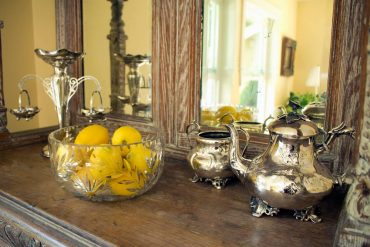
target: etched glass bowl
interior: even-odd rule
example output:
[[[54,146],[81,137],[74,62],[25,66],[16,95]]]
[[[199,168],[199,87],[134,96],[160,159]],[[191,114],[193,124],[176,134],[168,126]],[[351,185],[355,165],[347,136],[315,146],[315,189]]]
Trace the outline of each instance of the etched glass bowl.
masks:
[[[138,196],[146,192],[154,186],[158,180],[163,170],[163,144],[161,131],[159,129],[152,127],[137,128],[140,132],[142,136],[142,141],[138,143],[117,145],[106,144],[98,145],[84,145],[74,144],[74,140],[81,129],[88,125],[81,126],[72,126],[59,129],[49,134],[48,140],[51,154],[50,157],[52,169],[57,180],[65,189],[82,198],[94,201],[113,201],[131,198]],[[122,127],[114,124],[104,125],[109,131],[111,136],[115,129]]]

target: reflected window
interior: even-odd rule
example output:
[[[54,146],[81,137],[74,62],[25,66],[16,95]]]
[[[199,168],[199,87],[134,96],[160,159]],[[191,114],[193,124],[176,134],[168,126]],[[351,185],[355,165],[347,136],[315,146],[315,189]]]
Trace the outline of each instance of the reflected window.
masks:
[[[271,70],[269,61],[273,60],[272,53],[273,27],[275,20],[271,18],[271,14],[259,6],[245,0],[244,7],[243,16],[243,22],[241,39],[240,76],[240,96],[239,105],[246,107],[250,107],[255,113],[257,119],[262,119],[265,115],[266,88],[269,78],[268,79],[269,71]]]
[[[204,4],[203,41],[202,87],[202,94],[201,107],[204,113],[216,112],[216,118],[222,117],[223,111],[217,113],[218,110],[224,106],[235,108],[235,111],[241,111],[250,110],[247,117],[251,121],[255,119],[262,119],[265,114],[265,93],[269,78],[270,63],[268,61],[272,60],[272,47],[273,25],[275,21],[268,12],[256,4],[249,1],[237,1],[205,0]],[[205,124],[214,124],[209,122]],[[254,116],[250,116],[253,112]]]
[[[287,104],[289,99],[297,101],[303,108],[318,101],[324,105],[326,100],[325,95],[328,71],[332,20],[333,0],[287,1],[263,0],[204,0],[202,66],[201,119],[202,124],[216,126],[233,120],[246,122],[263,122],[269,115],[278,116],[283,110],[292,111]],[[291,40],[295,50],[287,49],[282,50],[283,42],[287,39]],[[287,66],[291,73],[281,74],[281,68]],[[312,80],[311,71],[316,71]]]

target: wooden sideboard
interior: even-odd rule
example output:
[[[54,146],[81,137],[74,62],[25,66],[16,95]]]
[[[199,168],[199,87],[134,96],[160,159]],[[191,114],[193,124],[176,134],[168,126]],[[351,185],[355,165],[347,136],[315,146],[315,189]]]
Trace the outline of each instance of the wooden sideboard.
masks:
[[[61,189],[52,177],[48,161],[38,155],[43,144],[38,143],[50,130],[11,135],[11,143],[7,132],[0,129],[0,149],[9,149],[0,151],[0,224],[1,246],[6,243],[15,246],[65,245],[70,246],[148,245],[213,246],[329,246],[333,243],[335,230],[343,200],[343,194],[333,194],[322,203],[323,224],[300,223],[287,214],[277,217],[254,218],[249,214],[248,197],[241,185],[236,182],[220,192],[204,184],[194,184],[187,181],[193,174],[183,161],[167,159],[165,173],[153,190],[137,199],[113,203],[94,203],[78,199]],[[194,119],[199,119],[200,79],[200,67],[201,0],[153,0],[154,17],[153,42],[153,84],[153,123],[141,123],[126,121],[120,116],[110,116],[108,120],[134,124],[148,124],[160,126],[166,133],[167,151],[172,157],[183,158],[187,150],[185,126]],[[342,121],[356,128],[359,138],[363,127],[369,124],[363,114],[365,93],[366,59],[363,55],[367,45],[370,1],[346,0],[335,0],[328,95],[327,127],[332,127]],[[56,0],[58,47],[78,50],[82,50],[81,1]],[[360,146],[360,138],[352,144],[347,141],[338,141],[334,149],[340,156],[339,170],[344,168],[343,164],[355,164],[362,152],[360,161],[369,166],[366,148],[368,135],[366,127],[363,136],[364,146]],[[343,238],[362,242],[354,236],[359,229],[351,222],[346,206],[343,210],[335,244],[350,246]],[[83,101],[83,93],[74,97],[71,108],[77,117]],[[78,63],[70,69],[73,76],[83,75],[82,63]],[[357,189],[365,194],[370,189],[363,185]],[[253,136],[256,143],[267,137]],[[365,233],[363,243],[370,238]],[[348,225],[355,231],[348,232]]]
[[[258,218],[251,216],[249,208],[249,196],[243,186],[236,180],[221,190],[215,189],[212,185],[203,183],[193,183],[189,180],[193,175],[191,168],[184,162],[172,159],[166,159],[164,172],[158,182],[151,190],[137,198],[119,202],[93,202],[80,199],[61,188],[54,178],[48,160],[39,155],[43,144],[39,143],[0,152],[0,173],[2,177],[0,181],[0,239],[12,246],[90,246],[245,246],[312,246],[331,246],[334,240],[335,231],[344,195],[337,190],[324,199],[320,206],[323,223],[302,222],[295,219],[292,212],[287,211],[273,217],[269,216]]]

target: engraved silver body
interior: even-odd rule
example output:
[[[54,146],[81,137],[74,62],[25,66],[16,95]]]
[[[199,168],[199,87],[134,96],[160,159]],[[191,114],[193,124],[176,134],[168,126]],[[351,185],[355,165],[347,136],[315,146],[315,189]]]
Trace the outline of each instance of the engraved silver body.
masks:
[[[230,135],[228,132],[216,131],[208,131],[199,133],[196,138],[196,144],[189,153],[187,157],[187,161],[194,171],[197,176],[201,178],[216,179],[226,179],[234,176],[234,175],[230,168],[229,161],[229,157]]]
[[[295,114],[286,114],[269,125],[270,139],[270,143],[264,152],[260,155],[251,160],[243,158],[239,151],[239,144],[237,131],[233,125],[226,125],[231,135],[230,152],[230,161],[231,169],[247,188],[252,196],[257,198],[253,203],[252,214],[259,217],[263,213],[268,214],[268,211],[262,209],[270,207],[280,209],[302,210],[308,214],[306,218],[316,222],[321,221],[313,213],[312,207],[316,205],[324,196],[330,193],[336,180],[331,174],[328,168],[318,161],[317,156],[320,152],[324,151],[337,136],[345,134],[353,137],[354,130],[342,124],[328,133],[324,143],[320,144],[315,143],[315,137],[321,133],[314,122],[309,121],[306,116],[294,113]],[[257,213],[255,209],[259,210]]]
[[[194,171],[196,175],[192,178],[192,182],[211,182],[215,188],[220,189],[224,187],[231,178],[235,177],[234,173],[231,171],[229,157],[230,141],[231,143],[230,134],[228,131],[212,130],[201,132],[201,126],[195,121],[188,125],[186,131],[189,142],[191,146],[191,150],[188,154],[187,159],[188,163]],[[244,130],[240,128],[248,143],[249,139],[248,133]],[[195,145],[192,145],[191,136],[193,132],[197,133],[193,139],[195,140]],[[245,151],[246,145],[243,151]]]

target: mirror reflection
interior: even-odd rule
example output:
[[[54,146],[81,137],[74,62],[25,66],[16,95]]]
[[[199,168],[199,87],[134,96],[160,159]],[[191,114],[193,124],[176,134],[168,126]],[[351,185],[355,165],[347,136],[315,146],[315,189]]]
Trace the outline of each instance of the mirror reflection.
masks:
[[[105,106],[110,106],[113,113],[120,113],[148,118],[151,118],[151,89],[152,81],[151,77],[152,9],[152,2],[149,0],[138,0],[120,1],[116,0],[104,1],[95,1],[83,0],[84,51],[87,54],[84,60],[84,74],[90,74],[98,78],[102,86],[102,98]],[[85,106],[89,106],[91,98],[95,89],[93,84],[85,83]]]
[[[321,102],[315,106],[321,106],[325,104],[325,93],[327,86],[331,32],[333,0],[291,0],[287,1],[267,0],[260,1],[254,0],[204,0],[202,76],[201,120],[203,124],[215,126],[222,122],[241,121],[262,123],[269,115],[275,116],[285,110],[291,110],[287,105],[288,99],[293,99],[306,109],[313,104]],[[319,109],[324,119],[324,107]]]
[[[30,105],[33,107],[37,106],[41,111],[28,121],[24,120],[17,120],[15,116],[10,113],[10,109],[18,108],[19,104],[19,95],[23,98],[24,105],[28,103],[26,93],[21,93],[18,84],[23,77],[30,74],[37,75],[41,77],[48,77],[53,74],[53,69],[47,64],[37,57],[34,51],[35,48],[43,48],[47,50],[55,50],[56,39],[55,20],[55,5],[54,1],[44,0],[33,1],[25,0],[12,1],[0,0],[0,18],[4,23],[4,28],[1,29],[2,58],[3,76],[3,88],[5,107],[8,109],[7,114],[7,128],[11,133],[58,125],[58,119],[52,101],[46,93],[42,84],[39,80],[27,80],[23,87],[29,95],[30,101]]]

